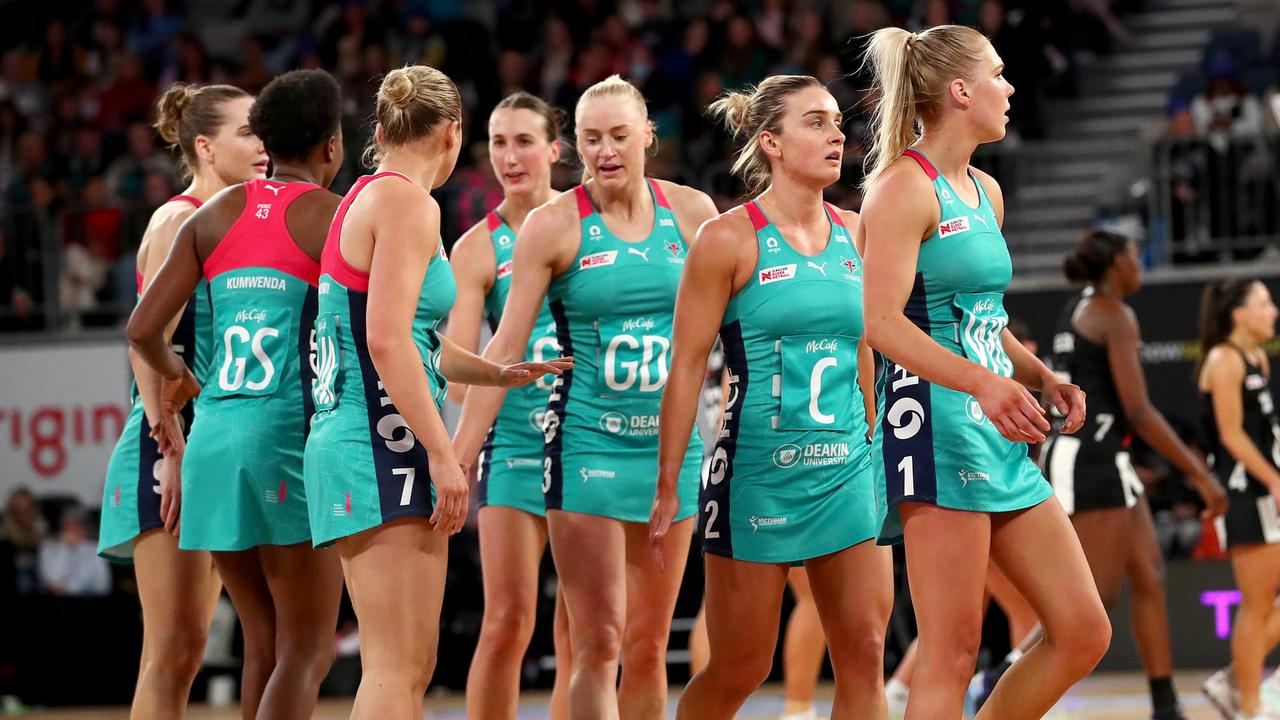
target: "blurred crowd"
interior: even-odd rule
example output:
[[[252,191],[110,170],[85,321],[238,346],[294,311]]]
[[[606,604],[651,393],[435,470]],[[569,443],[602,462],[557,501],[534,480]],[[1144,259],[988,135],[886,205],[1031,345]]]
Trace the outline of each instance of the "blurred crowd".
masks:
[[[516,88],[530,90],[569,110],[584,87],[619,72],[645,91],[660,136],[652,174],[697,184],[728,204],[739,190],[727,172],[731,148],[701,111],[716,95],[778,73],[808,73],[825,81],[848,112],[847,174],[831,199],[856,208],[867,101],[858,73],[860,36],[891,23],[915,30],[950,22],[973,25],[991,36],[1019,93],[1012,120],[1015,132],[1033,138],[1041,133],[1038,97],[1048,92],[1071,92],[1075,54],[1104,52],[1124,35],[1107,0],[563,0],[467,2],[460,0],[141,0],[94,0],[90,2],[0,3],[0,28],[20,43],[5,42],[0,64],[0,331],[116,323],[133,303],[133,254],[151,211],[180,188],[172,160],[150,127],[154,97],[172,82],[229,82],[256,92],[280,71],[315,66],[332,72],[343,84],[349,166],[334,187],[342,192],[356,174],[379,77],[391,67],[418,62],[441,68],[457,82],[463,94],[469,151],[441,197],[450,241],[501,197],[484,152],[487,110]],[[557,183],[564,188],[574,181],[573,168],[566,165]]]
[[[94,525],[88,511],[74,503],[42,502],[24,487],[10,491],[0,519],[0,598],[11,600],[19,596],[49,595],[75,597],[106,596],[112,591],[112,573],[107,561],[98,556]],[[49,531],[51,517],[57,532]]]
[[[1249,18],[1250,24],[1215,31],[1204,49],[1200,65],[1182,74],[1171,93],[1168,106],[1169,120],[1161,143],[1156,146],[1156,162],[1167,168],[1170,236],[1178,250],[1174,259],[1200,261],[1211,259],[1248,259],[1260,253],[1267,239],[1280,232],[1280,214],[1277,210],[1276,164],[1280,159],[1277,131],[1280,127],[1280,5]]]

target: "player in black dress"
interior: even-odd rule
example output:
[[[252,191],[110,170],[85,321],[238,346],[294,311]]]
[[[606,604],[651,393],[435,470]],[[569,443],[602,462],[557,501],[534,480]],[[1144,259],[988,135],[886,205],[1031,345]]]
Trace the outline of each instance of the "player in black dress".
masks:
[[[1261,344],[1274,338],[1278,311],[1265,284],[1253,279],[1228,279],[1206,287],[1201,309],[1200,341],[1203,359],[1196,376],[1203,399],[1205,435],[1210,442],[1213,473],[1227,486],[1230,505],[1225,516],[1218,519],[1217,530],[1222,547],[1229,551],[1242,598],[1231,635],[1232,667],[1216,674],[1205,683],[1205,692],[1224,715],[1247,719],[1278,717],[1280,709],[1272,699],[1274,688],[1260,688],[1265,655],[1277,645],[1280,610],[1275,602],[1280,586],[1280,509],[1276,506],[1280,491],[1280,431],[1269,383],[1269,359]],[[1230,683],[1232,674],[1238,690],[1238,707]]]
[[[1124,299],[1142,288],[1142,271],[1136,246],[1124,236],[1093,229],[1082,236],[1063,266],[1067,278],[1086,287],[1068,302],[1053,339],[1054,369],[1088,393],[1088,415],[1083,427],[1071,436],[1052,431],[1040,461],[1060,503],[1070,516],[1088,560],[1104,604],[1110,608],[1118,599],[1123,581],[1128,578],[1132,595],[1131,624],[1149,680],[1155,720],[1182,718],[1170,677],[1172,669],[1163,577],[1164,568],[1143,486],[1130,461],[1129,447],[1135,433],[1184,472],[1206,503],[1206,517],[1216,517],[1226,510],[1226,493],[1201,459],[1177,435],[1150,400],[1139,354],[1140,334],[1137,318]]]

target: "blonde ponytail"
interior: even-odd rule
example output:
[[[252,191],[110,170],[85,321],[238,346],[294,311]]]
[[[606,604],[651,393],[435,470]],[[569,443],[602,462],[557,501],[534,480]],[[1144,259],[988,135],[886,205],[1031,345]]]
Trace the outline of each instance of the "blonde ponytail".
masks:
[[[933,118],[950,81],[958,77],[971,78],[989,42],[980,32],[964,26],[942,25],[917,34],[896,27],[884,28],[873,33],[863,59],[863,67],[871,70],[874,89],[880,94],[871,118],[872,145],[865,160],[866,175],[863,184],[865,190],[909,147],[918,139],[925,123]]]

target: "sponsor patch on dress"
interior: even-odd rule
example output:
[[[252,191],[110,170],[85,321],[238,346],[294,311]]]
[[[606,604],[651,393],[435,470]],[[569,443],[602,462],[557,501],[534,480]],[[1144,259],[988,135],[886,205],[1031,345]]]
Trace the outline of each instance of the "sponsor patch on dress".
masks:
[[[970,225],[968,216],[960,216],[943,221],[939,224],[938,229],[940,238],[944,238],[955,233],[966,232],[970,230]]]

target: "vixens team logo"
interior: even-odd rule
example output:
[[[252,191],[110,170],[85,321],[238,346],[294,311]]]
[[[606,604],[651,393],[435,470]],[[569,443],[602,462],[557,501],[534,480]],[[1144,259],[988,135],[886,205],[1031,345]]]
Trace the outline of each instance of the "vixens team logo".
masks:
[[[683,262],[684,258],[683,255],[684,249],[681,243],[672,241],[666,244],[665,248],[672,256],[667,260],[672,261],[676,261]]]
[[[857,279],[858,262],[854,259],[848,258],[841,256],[840,261],[840,265],[844,270],[846,278],[853,279]]]

